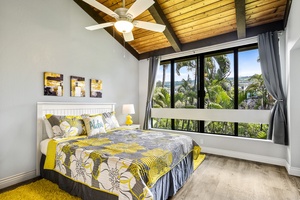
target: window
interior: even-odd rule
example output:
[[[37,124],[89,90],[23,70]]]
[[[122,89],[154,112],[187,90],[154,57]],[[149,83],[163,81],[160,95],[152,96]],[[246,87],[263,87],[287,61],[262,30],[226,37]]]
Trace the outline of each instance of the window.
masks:
[[[171,87],[171,63],[169,62],[162,62],[160,66],[157,74],[156,81],[156,86],[153,97],[153,108],[170,108],[171,106],[171,99],[170,95]],[[171,129],[171,119],[153,118],[152,121],[152,127],[158,128]]]
[[[156,87],[153,98],[153,108],[161,108],[193,109],[200,108],[205,110],[212,109],[228,109],[269,110],[273,107],[274,101],[265,88],[260,67],[257,45],[249,45],[247,46],[239,47],[196,55],[188,57],[169,60],[162,62],[157,75],[157,80]],[[181,115],[179,119],[153,118],[152,123],[153,127],[167,129],[188,131],[237,136],[264,139],[267,134],[268,124],[247,123],[243,123],[208,120],[203,121],[184,119],[180,119]]]
[[[193,108],[197,108],[197,81],[198,77],[197,72],[197,58],[186,58],[188,59],[176,60],[174,63],[174,68],[175,72],[174,76],[175,81],[174,88],[174,108],[183,108],[188,109]],[[175,119],[175,130],[197,131],[197,121],[179,119]]]
[[[214,54],[204,56],[204,88],[205,92],[204,103],[204,109],[234,109],[234,66],[232,61],[233,59],[233,52],[231,51],[229,52],[225,52]],[[211,133],[217,133],[221,134],[234,135],[234,123],[226,122],[205,121],[204,132]]]
[[[238,97],[238,109],[261,110],[271,110],[274,104],[274,100],[265,87],[262,75],[261,68],[259,61],[259,53],[257,48],[247,48],[245,49],[241,48],[238,53],[238,64],[239,68],[238,83],[238,88],[239,92]],[[267,136],[268,124],[263,124],[241,123],[238,126],[238,135],[248,137],[265,139]]]

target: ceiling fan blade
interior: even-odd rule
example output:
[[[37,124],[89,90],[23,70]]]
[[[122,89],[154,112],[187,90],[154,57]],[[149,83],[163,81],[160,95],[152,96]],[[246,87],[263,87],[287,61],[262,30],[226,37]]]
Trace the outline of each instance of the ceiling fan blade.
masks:
[[[85,2],[101,11],[115,18],[118,18],[119,16],[119,15],[108,8],[102,4],[95,0],[82,0]]]
[[[104,28],[111,26],[115,25],[114,24],[114,22],[107,22],[109,23],[104,23],[91,26],[85,27],[87,30],[91,30],[91,31]]]
[[[155,3],[153,0],[136,0],[134,4],[130,7],[126,13],[126,16],[132,18],[130,19],[134,19],[137,16],[139,15],[146,10],[152,5]]]
[[[126,32],[128,33],[123,33],[124,40],[127,42],[134,40],[134,37],[132,32]]]
[[[134,26],[140,28],[152,31],[158,32],[162,32],[164,31],[166,26],[161,24],[158,24],[149,22],[134,20],[136,21],[133,21]]]

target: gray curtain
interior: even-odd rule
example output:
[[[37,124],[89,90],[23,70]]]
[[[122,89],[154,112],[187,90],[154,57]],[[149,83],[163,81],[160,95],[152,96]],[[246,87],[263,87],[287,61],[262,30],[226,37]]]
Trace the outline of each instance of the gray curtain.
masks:
[[[157,70],[159,66],[160,62],[160,57],[154,57],[156,56],[149,58],[149,65],[148,84],[148,88],[146,106],[145,115],[143,129],[146,130],[150,128],[151,126],[151,116],[152,100],[153,92],[154,94],[156,76]]]
[[[271,112],[269,127],[268,135],[268,139],[273,140],[274,143],[285,145],[288,145],[288,136],[287,121],[286,102],[286,98],[283,91],[281,76],[281,71],[279,53],[279,47],[278,36],[277,32],[270,32],[258,35],[258,44],[260,60],[262,70],[262,74],[266,88],[276,101],[273,108]]]

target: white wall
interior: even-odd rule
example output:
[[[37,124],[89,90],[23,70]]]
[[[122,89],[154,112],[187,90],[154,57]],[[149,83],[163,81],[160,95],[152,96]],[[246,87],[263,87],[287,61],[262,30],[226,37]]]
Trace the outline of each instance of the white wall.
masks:
[[[292,170],[298,171],[300,174],[300,136],[299,132],[300,128],[299,118],[300,108],[300,96],[299,89],[300,81],[299,77],[300,73],[300,28],[299,24],[300,12],[300,1],[293,1],[286,29],[286,63],[287,69],[286,73],[288,78],[287,77],[288,100],[288,104],[289,140],[290,144],[288,150],[288,161]]]
[[[292,167],[296,167],[300,169],[300,136],[299,132],[300,128],[299,119],[300,106],[299,102],[300,102],[299,88],[300,82],[299,78],[300,72],[300,65],[299,67],[300,59],[300,48],[296,49],[292,49],[290,53],[290,87],[289,104],[290,102],[289,111],[290,112],[289,119],[289,126],[290,136],[289,140],[290,144],[289,149],[290,147],[290,163]]]
[[[0,7],[0,124],[0,189],[2,182],[10,183],[10,177],[19,180],[23,174],[29,174],[28,179],[35,169],[36,117],[36,103],[42,101],[69,101],[92,102],[116,102],[117,116],[121,123],[125,121],[125,115],[121,115],[121,107],[123,103],[134,103],[137,114],[133,115],[134,122],[138,123],[139,104],[138,89],[139,78],[138,69],[138,61],[118,43],[104,30],[91,32],[84,29],[85,26],[96,24],[94,20],[89,16],[72,0],[53,0],[49,1],[31,0],[24,1],[18,0],[0,0]],[[64,97],[43,96],[43,75],[45,71],[64,74]],[[70,75],[86,77],[86,97],[70,97]],[[89,78],[103,79],[103,99],[89,98]]]
[[[148,79],[149,67],[149,60],[145,59],[140,61],[139,62],[139,104],[140,108],[139,117],[139,122],[140,122],[142,126],[144,122],[145,110],[147,98]]]

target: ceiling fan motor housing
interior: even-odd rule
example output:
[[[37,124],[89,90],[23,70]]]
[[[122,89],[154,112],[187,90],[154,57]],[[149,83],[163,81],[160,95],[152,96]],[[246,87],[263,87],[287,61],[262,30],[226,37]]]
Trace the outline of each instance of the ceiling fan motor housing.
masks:
[[[130,14],[126,14],[128,10],[128,9],[124,7],[119,7],[121,8],[117,8],[114,12],[119,15],[118,16],[117,18],[116,16],[116,20],[126,20],[130,22],[133,20],[131,15]]]

